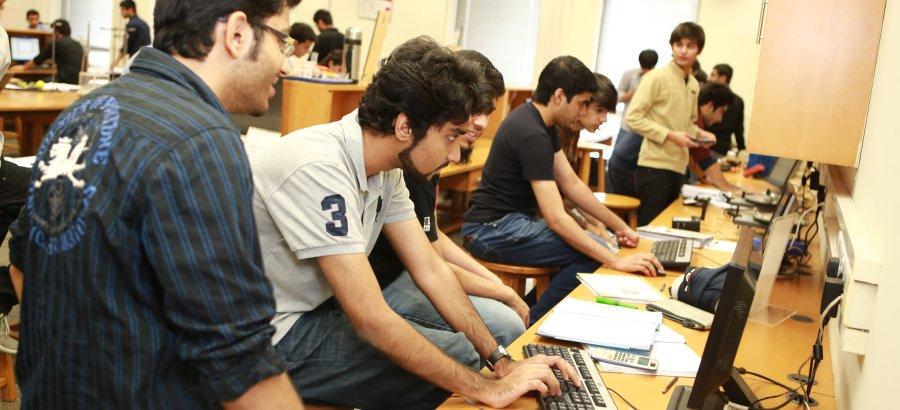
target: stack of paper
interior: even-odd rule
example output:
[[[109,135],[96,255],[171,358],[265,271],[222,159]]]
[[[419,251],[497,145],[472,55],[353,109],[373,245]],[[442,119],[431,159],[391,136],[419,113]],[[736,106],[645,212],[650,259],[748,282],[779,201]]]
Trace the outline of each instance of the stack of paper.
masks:
[[[619,348],[641,350],[650,350],[656,340],[657,330],[662,322],[662,313],[613,306],[575,299],[569,297],[561,301],[537,330],[538,335],[570,341]]]
[[[580,273],[576,276],[595,295],[627,302],[638,303],[649,303],[661,300],[665,298],[662,294],[647,281],[641,277],[633,276],[601,274],[594,274]]]

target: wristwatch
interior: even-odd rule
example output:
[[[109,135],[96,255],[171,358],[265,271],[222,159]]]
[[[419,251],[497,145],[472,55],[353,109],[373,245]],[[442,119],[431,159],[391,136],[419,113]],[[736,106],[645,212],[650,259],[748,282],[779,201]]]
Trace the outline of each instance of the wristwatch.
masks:
[[[498,347],[491,353],[487,359],[486,365],[491,372],[495,371],[495,366],[502,358],[506,357],[511,359],[511,356],[504,346],[498,344]]]

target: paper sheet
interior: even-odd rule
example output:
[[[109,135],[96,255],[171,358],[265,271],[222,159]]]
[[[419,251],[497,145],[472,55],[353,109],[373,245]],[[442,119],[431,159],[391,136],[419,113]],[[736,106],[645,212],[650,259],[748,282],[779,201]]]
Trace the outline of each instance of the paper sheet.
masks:
[[[599,371],[604,372],[646,375],[690,377],[695,377],[700,364],[700,356],[684,343],[664,343],[656,342],[649,356],[658,360],[658,370],[655,372],[645,370],[599,362],[595,362]]]
[[[654,344],[658,329],[661,325],[662,317],[660,313],[600,304],[570,298],[566,298],[557,305],[537,331],[539,335],[562,340],[627,349],[650,350]]]
[[[592,274],[578,273],[578,279],[585,284],[594,295],[621,300],[627,302],[648,303],[660,300],[665,298],[657,289],[644,279],[636,276],[613,275],[603,274]]]

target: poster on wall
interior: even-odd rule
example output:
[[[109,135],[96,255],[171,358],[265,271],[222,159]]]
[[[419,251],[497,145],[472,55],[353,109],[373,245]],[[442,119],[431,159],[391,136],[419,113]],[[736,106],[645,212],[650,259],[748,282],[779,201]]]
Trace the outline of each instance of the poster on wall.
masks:
[[[360,18],[371,19],[373,20],[377,18],[378,12],[382,10],[390,10],[392,1],[390,0],[359,0],[359,11],[358,13]]]

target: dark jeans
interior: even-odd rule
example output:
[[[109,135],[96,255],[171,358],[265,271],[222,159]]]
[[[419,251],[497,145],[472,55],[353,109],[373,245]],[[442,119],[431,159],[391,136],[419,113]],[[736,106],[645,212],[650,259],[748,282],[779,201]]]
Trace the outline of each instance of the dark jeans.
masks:
[[[606,178],[606,192],[616,194],[637,197],[634,187],[634,172],[643,140],[641,136],[633,132],[620,129],[617,138],[613,152],[608,163]]]
[[[667,170],[638,166],[634,176],[634,186],[640,200],[640,206],[638,212],[638,225],[643,226],[648,224],[680,196],[680,192],[686,175]]]
[[[606,178],[606,187],[605,191],[609,193],[634,197],[638,197],[634,187],[634,174],[632,173],[624,172],[611,167],[607,169]]]
[[[31,169],[18,166],[1,159],[2,165],[0,168],[0,236],[0,243],[4,239],[12,222],[16,219],[20,211],[25,204],[27,196]]]
[[[303,398],[314,403],[322,403],[366,409],[433,409],[447,399],[451,394],[400,367],[371,344],[360,338],[336,300],[332,298],[312,311],[303,314],[284,337],[274,347],[284,358],[289,376]],[[477,371],[481,366],[481,358],[464,334],[439,328],[430,328],[414,321],[406,320],[412,327],[442,351],[465,366]]]
[[[4,240],[10,226],[24,206],[28,192],[28,185],[31,170],[2,160],[2,155],[0,155],[1,164],[0,169],[0,243]],[[0,313],[7,315],[14,305],[18,304],[18,299],[13,288],[8,267],[0,267]]]
[[[547,289],[531,309],[529,315],[529,323],[534,323],[579,285],[576,273],[595,271],[601,264],[573,248],[548,227],[544,220],[520,213],[511,213],[496,221],[484,224],[472,223],[463,223],[461,231],[468,240],[467,249],[478,258],[492,262],[532,266],[557,266],[561,269],[553,276]],[[606,246],[602,239],[590,233],[595,240]]]

